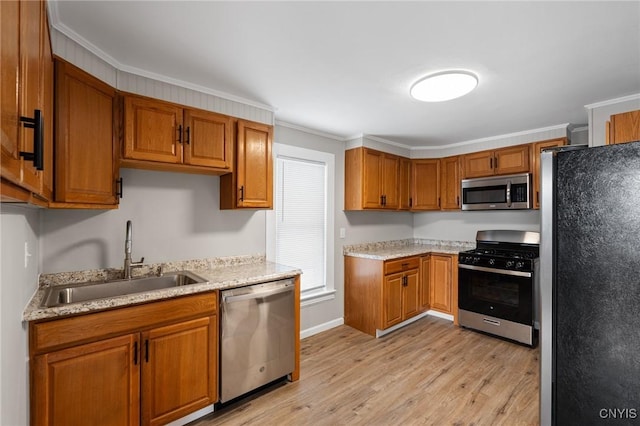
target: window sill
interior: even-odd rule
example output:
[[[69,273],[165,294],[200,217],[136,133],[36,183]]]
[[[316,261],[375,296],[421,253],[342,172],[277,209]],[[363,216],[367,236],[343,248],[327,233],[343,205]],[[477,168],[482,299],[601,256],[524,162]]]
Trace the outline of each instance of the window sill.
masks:
[[[312,305],[326,301],[335,299],[336,290],[323,290],[307,294],[301,296],[300,306],[303,307]]]

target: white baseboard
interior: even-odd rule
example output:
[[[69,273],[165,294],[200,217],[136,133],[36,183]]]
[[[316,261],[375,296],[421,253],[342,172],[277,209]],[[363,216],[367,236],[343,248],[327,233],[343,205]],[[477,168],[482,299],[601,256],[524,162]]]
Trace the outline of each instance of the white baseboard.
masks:
[[[455,320],[454,319],[453,315],[440,312],[438,311],[430,310],[426,312],[429,315],[444,319],[451,321]]]
[[[330,329],[344,324],[344,318],[338,318],[319,325],[303,330],[301,330],[300,334],[300,338],[303,339],[319,333]]]

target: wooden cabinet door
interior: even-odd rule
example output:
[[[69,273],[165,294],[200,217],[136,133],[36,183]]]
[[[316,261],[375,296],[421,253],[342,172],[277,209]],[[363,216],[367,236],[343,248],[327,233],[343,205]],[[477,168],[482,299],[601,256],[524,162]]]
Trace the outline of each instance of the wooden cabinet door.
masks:
[[[384,203],[383,208],[393,210],[397,210],[399,206],[399,157],[394,155],[384,154],[382,161],[382,168],[380,172],[382,177],[382,194],[384,197]]]
[[[521,173],[526,173],[530,171],[529,154],[529,149],[528,145],[521,145],[512,147],[504,148],[495,151],[494,160],[494,173],[498,175]]]
[[[20,8],[20,76],[19,107],[20,115],[26,117],[33,118],[35,109],[42,110],[41,95],[41,52],[41,23],[44,11],[44,4],[39,1],[23,1],[18,3]],[[33,162],[21,158],[21,186],[35,193],[40,193],[42,182],[41,173],[34,167]],[[20,150],[26,152],[34,152],[34,129],[19,125],[19,140]]]
[[[640,110],[627,112],[613,115],[611,117],[609,128],[609,144],[615,144],[636,141],[640,141]]]
[[[108,85],[70,64],[63,61],[56,61],[56,187],[55,200],[59,202],[116,205],[118,201],[115,191],[115,183],[117,176],[117,137],[114,127],[114,115],[116,91]]]
[[[19,152],[21,148],[19,141],[20,134],[19,130],[21,126],[19,119],[20,113],[19,104],[20,52],[20,4],[16,1],[0,1],[0,15],[1,19],[0,32],[0,58],[1,62],[0,71],[0,94],[1,134],[0,168],[2,178],[17,184],[21,181],[20,171],[21,163]]]
[[[32,397],[38,402],[32,405],[32,425],[63,425],[67,426],[102,425],[107,426],[138,425],[140,417],[140,399],[139,395],[140,373],[140,361],[138,351],[138,333],[122,336],[48,353],[34,357],[32,361]]]
[[[493,167],[494,156],[493,151],[482,151],[465,155],[463,157],[463,163],[464,177],[468,178],[490,176],[494,174],[494,165]]]
[[[560,138],[551,140],[536,142],[531,145],[532,164],[533,164],[532,170],[533,198],[533,206],[536,210],[540,208],[540,189],[541,185],[540,180],[540,156],[542,151],[547,148],[562,146],[566,144],[566,138]]]
[[[452,270],[453,264],[452,257],[447,255],[431,254],[430,274],[431,296],[430,298],[431,308],[446,313],[452,313]]]
[[[382,329],[385,329],[403,321],[403,309],[402,305],[403,299],[403,273],[398,273],[394,274],[388,275],[384,278],[383,290],[382,295],[384,308],[382,322]]]
[[[366,209],[378,209],[383,207],[383,180],[382,173],[384,161],[384,153],[366,148],[363,148],[362,186],[362,207]]]
[[[125,96],[125,131],[124,158],[169,163],[182,163],[182,141],[183,109],[175,105],[159,101],[133,96]]]
[[[273,175],[272,146],[273,130],[272,126],[238,119],[237,130],[237,194],[238,200],[237,207],[256,208],[264,208],[271,209],[273,204]]]
[[[420,160],[414,160],[412,165],[413,173],[412,179],[413,203],[412,210],[440,210],[440,159],[422,159]]]
[[[184,114],[184,164],[231,170],[233,157],[232,127],[233,123],[231,117],[206,111],[187,109]]]
[[[419,269],[414,269],[416,270],[409,271],[404,274],[404,283],[402,299],[403,315],[403,321],[416,315],[421,311],[420,306],[420,278]]]
[[[407,210],[411,209],[412,205],[411,180],[411,160],[400,156],[399,163],[399,209],[403,210]]]
[[[143,425],[162,425],[214,403],[217,399],[217,324],[215,315],[154,329],[142,334],[142,421]]]
[[[431,261],[431,255],[426,255],[421,258],[420,270],[421,278],[420,282],[419,299],[419,311],[427,311],[430,307],[430,291],[431,269],[430,265]]]
[[[461,208],[460,201],[461,182],[460,171],[460,156],[454,156],[452,157],[447,157],[440,160],[441,166],[440,192],[441,202],[440,209],[447,210],[456,210]]]
[[[54,94],[54,65],[51,47],[49,29],[45,3],[43,1],[43,10],[41,18],[41,74],[40,72],[42,92],[41,95],[42,112],[44,119],[44,160],[42,175],[42,188],[40,192],[41,196],[48,200],[53,200],[54,178]]]

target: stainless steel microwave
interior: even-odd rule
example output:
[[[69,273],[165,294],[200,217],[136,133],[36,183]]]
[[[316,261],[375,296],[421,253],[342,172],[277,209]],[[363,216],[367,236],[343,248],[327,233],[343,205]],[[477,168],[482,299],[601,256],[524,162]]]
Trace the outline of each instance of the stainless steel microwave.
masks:
[[[462,210],[504,210],[527,209],[532,208],[531,175],[527,173],[519,174],[490,177],[466,179],[462,180]]]

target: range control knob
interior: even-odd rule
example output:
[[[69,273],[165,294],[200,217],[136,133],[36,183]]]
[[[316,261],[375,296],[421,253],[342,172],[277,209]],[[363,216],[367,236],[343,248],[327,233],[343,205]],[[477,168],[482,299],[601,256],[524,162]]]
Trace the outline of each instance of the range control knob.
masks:
[[[480,262],[480,257],[474,257],[472,261],[472,263],[476,264],[476,263]]]
[[[524,267],[524,262],[520,261],[519,260],[516,264],[516,269],[520,269]]]
[[[506,262],[506,267],[508,268],[512,268],[514,265],[514,261],[511,260]]]
[[[489,259],[488,263],[493,266],[494,264],[495,266],[495,259],[491,258],[492,259]]]

